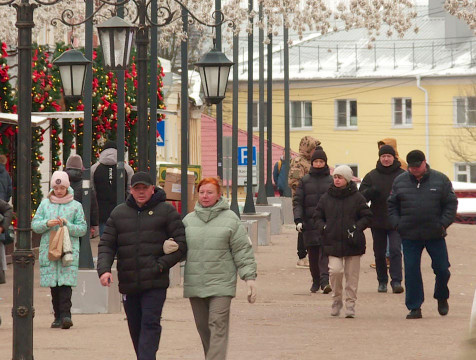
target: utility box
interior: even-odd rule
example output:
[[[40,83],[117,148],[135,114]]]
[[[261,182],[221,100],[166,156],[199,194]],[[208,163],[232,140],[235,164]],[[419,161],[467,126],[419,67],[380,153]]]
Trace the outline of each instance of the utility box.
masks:
[[[166,195],[167,200],[181,200],[181,194],[182,190],[181,185],[181,170],[173,168],[168,168],[166,174],[164,188]],[[194,203],[195,185],[195,176],[193,172],[189,171],[187,173],[187,180],[188,202],[188,208],[193,208]]]

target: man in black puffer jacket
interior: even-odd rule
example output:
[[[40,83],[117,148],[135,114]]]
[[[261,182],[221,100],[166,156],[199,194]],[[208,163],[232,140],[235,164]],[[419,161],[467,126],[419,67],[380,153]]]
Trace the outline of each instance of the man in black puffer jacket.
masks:
[[[388,236],[390,266],[389,270],[391,278],[391,286],[394,293],[402,293],[404,290],[401,285],[402,279],[402,263],[401,240],[400,235],[393,228],[388,219],[388,210],[387,199],[390,193],[394,179],[404,171],[401,167],[400,161],[396,157],[395,149],[389,145],[383,145],[379,150],[379,159],[377,162],[376,168],[365,175],[360,186],[359,191],[363,194],[367,201],[371,201],[370,208],[373,214],[372,218],[371,229],[373,240],[373,248],[374,252],[378,284],[378,292],[387,292],[388,275],[387,270],[386,256],[387,238]]]
[[[450,276],[448,254],[445,240],[446,230],[454,221],[458,204],[451,182],[446,175],[430,168],[426,161],[424,153],[419,150],[414,150],[407,154],[408,171],[400,175],[395,179],[388,202],[389,219],[392,225],[399,233],[402,239],[404,258],[406,294],[406,305],[410,312],[406,319],[417,319],[422,317],[421,306],[424,300],[424,295],[421,271],[421,254],[425,247],[432,260],[432,267],[436,277],[434,297],[438,302],[438,310],[441,315],[446,315],[449,309],[448,304],[449,293],[448,284]]]
[[[117,206],[112,212],[106,224],[105,229],[98,246],[98,257],[97,270],[102,286],[108,286],[112,280],[111,268],[116,254],[119,285],[119,290],[123,295],[123,302],[129,326],[130,333],[138,360],[155,360],[160,339],[161,329],[160,320],[167,289],[169,285],[169,269],[186,256],[185,230],[180,216],[172,205],[165,202],[166,196],[163,190],[155,187],[150,174],[143,172],[138,172],[131,177],[131,193],[126,202]],[[171,252],[167,248],[168,238],[173,238],[175,247]]]

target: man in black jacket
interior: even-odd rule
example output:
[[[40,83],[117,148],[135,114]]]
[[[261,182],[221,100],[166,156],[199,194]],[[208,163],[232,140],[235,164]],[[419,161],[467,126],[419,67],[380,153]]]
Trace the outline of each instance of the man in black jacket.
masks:
[[[388,210],[387,199],[390,193],[394,179],[404,171],[401,167],[400,161],[396,157],[395,149],[389,145],[382,145],[379,150],[379,159],[377,162],[376,168],[369,172],[363,179],[359,189],[367,201],[371,201],[370,208],[372,212],[372,218],[371,229],[373,240],[373,248],[374,252],[378,284],[378,292],[387,293],[387,288],[388,278],[386,256],[387,238],[388,236],[390,266],[389,271],[391,279],[391,285],[393,293],[402,293],[404,290],[401,285],[402,279],[402,262],[401,239],[397,231],[393,229],[388,219]]]
[[[406,294],[406,306],[410,311],[406,319],[417,319],[422,317],[421,306],[424,300],[424,295],[421,271],[421,254],[425,247],[432,260],[432,267],[435,274],[435,284],[434,297],[438,303],[438,312],[443,316],[447,314],[449,310],[448,302],[449,294],[448,283],[450,276],[448,254],[445,240],[446,230],[455,219],[457,207],[457,200],[451,182],[446,175],[430,168],[426,161],[424,153],[419,150],[413,150],[407,154],[408,171],[400,175],[395,179],[388,202],[389,219],[394,228],[398,231],[402,239],[404,258]]]
[[[91,174],[91,185],[96,194],[99,212],[99,232],[101,237],[103,234],[106,222],[112,211],[117,206],[117,146],[115,142],[111,141],[107,141],[103,148],[103,149],[99,156],[98,162],[91,166],[90,170]],[[125,198],[126,198],[130,188],[132,175],[134,174],[133,169],[124,161],[125,191]]]
[[[154,186],[151,176],[144,172],[138,172],[131,177],[131,193],[126,202],[114,208],[107,222],[98,247],[98,257],[97,270],[102,286],[109,286],[113,279],[110,269],[117,254],[117,268],[119,284],[119,290],[123,296],[123,302],[128,322],[130,334],[138,360],[155,360],[161,333],[160,319],[169,283],[169,269],[186,256],[185,229],[180,217],[174,207],[166,202],[165,191]],[[174,239],[172,250],[168,249],[170,237]]]

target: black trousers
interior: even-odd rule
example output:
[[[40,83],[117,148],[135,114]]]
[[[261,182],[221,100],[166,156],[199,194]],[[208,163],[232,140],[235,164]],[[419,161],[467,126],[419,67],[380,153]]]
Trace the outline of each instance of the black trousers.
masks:
[[[390,264],[389,271],[392,285],[394,282],[402,283],[402,251],[401,247],[402,243],[400,236],[396,230],[387,230],[383,229],[371,228],[373,240],[373,245],[376,267],[377,278],[379,282],[388,283],[388,277],[386,259],[387,237],[388,237],[390,256],[389,254]]]
[[[128,322],[129,330],[130,334],[138,360],[155,360],[159,345],[162,327],[160,323],[163,306],[166,299],[166,289],[162,288],[156,288],[147,290],[141,293],[132,295],[123,295],[123,303]]]
[[[298,232],[297,247],[297,254],[300,260],[306,257],[307,253],[306,249],[304,245],[303,235],[302,232]]]
[[[71,308],[72,304],[71,302],[72,292],[72,288],[69,286],[59,286],[55,287],[51,287],[51,292],[54,315],[55,319],[61,319],[65,317],[71,317]]]
[[[315,284],[319,284],[319,286],[324,287],[329,283],[329,269],[328,265],[329,263],[328,256],[324,254],[322,246],[311,246],[307,248],[307,252],[309,256],[309,266],[314,285]]]

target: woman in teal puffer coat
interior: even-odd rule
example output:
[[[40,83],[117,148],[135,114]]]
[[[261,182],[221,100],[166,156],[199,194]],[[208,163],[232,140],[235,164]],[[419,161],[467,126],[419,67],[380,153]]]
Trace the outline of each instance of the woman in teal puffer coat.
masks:
[[[84,215],[82,205],[73,198],[74,197],[67,173],[62,171],[54,171],[51,180],[51,190],[47,198],[41,202],[32,221],[32,228],[35,233],[42,234],[39,251],[40,277],[40,287],[50,287],[55,318],[50,327],[68,329],[73,325],[71,318],[71,305],[72,287],[77,285],[77,279],[79,256],[79,237],[84,236],[87,230],[87,225]],[[58,230],[61,223],[68,228],[72,247],[73,261],[70,266],[63,266],[62,260],[52,261],[48,259],[50,232]]]
[[[253,303],[256,298],[255,280],[256,276],[256,264],[251,244],[247,232],[234,212],[230,210],[226,199],[221,196],[221,189],[218,180],[214,178],[205,178],[197,186],[199,199],[194,211],[186,216],[183,221],[186,229],[187,253],[184,278],[184,297],[189,298],[194,316],[197,329],[201,338],[206,360],[222,360],[226,358],[231,300],[236,294],[237,271],[241,279],[246,281],[248,289],[248,302]]]

